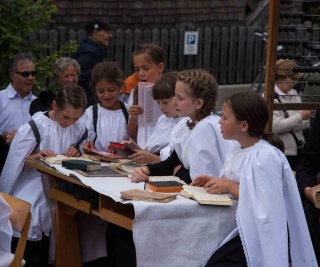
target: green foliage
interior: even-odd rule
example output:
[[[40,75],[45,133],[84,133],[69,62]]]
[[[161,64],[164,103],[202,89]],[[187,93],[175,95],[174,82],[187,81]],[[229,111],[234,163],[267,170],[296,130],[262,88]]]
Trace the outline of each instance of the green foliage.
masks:
[[[45,88],[47,79],[52,76],[52,66],[54,61],[59,57],[70,54],[72,52],[77,48],[75,42],[71,42],[59,48],[59,50],[47,56],[42,56],[45,55],[44,51],[49,48],[48,46],[35,42],[31,36],[37,34],[42,29],[47,27],[49,23],[53,23],[52,16],[57,10],[56,6],[52,4],[52,0],[1,0],[0,3],[0,82],[0,88],[4,88],[10,81],[9,74],[7,70],[9,60],[16,54],[20,52],[31,52],[37,59],[36,65],[37,73],[37,88]]]

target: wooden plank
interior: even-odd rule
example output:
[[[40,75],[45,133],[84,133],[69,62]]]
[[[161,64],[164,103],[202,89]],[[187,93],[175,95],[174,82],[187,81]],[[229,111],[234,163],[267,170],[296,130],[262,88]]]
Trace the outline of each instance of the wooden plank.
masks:
[[[235,83],[236,71],[236,51],[238,39],[239,38],[237,28],[233,26],[233,27],[230,28],[230,35],[228,57],[228,77],[227,79],[229,84]]]
[[[162,29],[160,32],[160,47],[162,47],[164,51],[164,61],[165,69],[170,71],[170,69],[168,69],[168,62],[170,55],[168,54],[169,52],[169,33],[167,29]]]
[[[320,108],[320,102],[305,102],[303,103],[274,103],[273,108],[275,110],[315,110]]]
[[[212,29],[208,27],[206,27],[204,33],[204,40],[203,51],[203,68],[208,71],[210,72],[211,70],[211,66],[212,50]]]
[[[184,34],[185,30],[183,29],[179,29],[178,36],[178,41],[179,39],[178,46],[178,54],[177,52],[178,58],[178,70],[182,70],[186,69],[186,65],[185,56],[183,53],[184,39]]]
[[[125,76],[125,77],[129,76],[133,73],[132,62],[133,61],[129,59],[132,59],[133,47],[134,42],[133,41],[133,33],[131,29],[129,29],[125,31],[124,51],[124,56],[122,64],[123,64],[123,68]]]
[[[198,45],[198,53],[195,57],[194,62],[194,68],[203,68],[203,58],[207,55],[204,55],[203,45],[204,41],[203,34],[203,30],[204,29],[200,28],[195,29],[199,32]]]
[[[58,50],[58,44],[59,46],[58,39],[58,32],[54,29],[53,29],[49,31],[49,53],[52,54]]]
[[[220,64],[219,60],[221,39],[221,32],[220,28],[216,27],[214,27],[213,34],[213,40],[212,51],[211,72],[216,78],[219,77],[220,68]]]
[[[228,66],[227,61],[228,63],[228,59],[229,39],[229,30],[227,27],[223,27],[221,33],[221,38],[220,61],[220,68],[219,77],[217,77],[219,85],[220,84],[226,84],[227,82]]]
[[[245,52],[246,35],[246,31],[245,27],[240,27],[239,30],[239,36],[242,36],[239,39],[237,51],[237,65],[236,63],[237,68],[236,79],[236,83],[242,83],[244,82],[243,75],[244,77],[245,65],[245,55],[244,50]]]
[[[178,53],[178,33],[177,29],[170,29],[169,48],[169,53],[168,62],[167,64],[169,69],[172,70],[177,70],[178,68],[178,57],[176,56]]]
[[[253,77],[253,56],[252,49],[254,45],[254,35],[255,27],[249,27],[247,28],[246,41],[245,64],[244,79],[245,83],[248,83],[252,81]]]
[[[114,56],[114,60],[119,64],[120,68],[124,69],[125,64],[124,59],[124,43],[125,45],[124,36],[124,32],[122,31],[116,31],[115,38],[115,51],[116,51]]]

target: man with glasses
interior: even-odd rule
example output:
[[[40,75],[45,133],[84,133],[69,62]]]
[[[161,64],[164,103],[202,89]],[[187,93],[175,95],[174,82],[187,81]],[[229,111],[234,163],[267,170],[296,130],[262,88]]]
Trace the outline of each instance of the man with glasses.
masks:
[[[9,71],[11,82],[6,89],[0,91],[0,131],[2,138],[4,138],[7,144],[10,144],[15,134],[19,127],[30,120],[29,108],[32,101],[36,98],[31,92],[34,85],[36,72],[35,69],[35,58],[29,53],[19,53],[13,57],[9,64]]]

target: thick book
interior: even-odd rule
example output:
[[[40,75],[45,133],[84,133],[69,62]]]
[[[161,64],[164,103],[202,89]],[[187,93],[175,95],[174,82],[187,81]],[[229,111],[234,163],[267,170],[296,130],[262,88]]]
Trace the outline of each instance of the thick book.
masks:
[[[62,167],[63,167],[74,170],[91,171],[101,170],[101,163],[97,162],[93,162],[84,160],[80,160],[76,159],[77,160],[73,160],[67,159],[69,160],[62,160]]]
[[[153,192],[174,193],[178,193],[183,189],[183,185],[187,184],[186,183],[178,177],[174,176],[150,176],[149,181],[145,183],[145,189]]]
[[[115,169],[108,166],[102,166],[100,170],[87,171],[81,170],[74,170],[78,173],[86,177],[127,177],[127,174],[118,170]]]
[[[177,198],[177,194],[166,194],[150,192],[137,189],[130,189],[132,190],[128,190],[120,192],[121,195],[120,198],[126,200],[132,200],[145,201],[154,202],[167,203]]]
[[[234,204],[233,203],[230,197],[226,195],[215,194],[211,194],[206,191],[203,187],[199,187],[193,186],[183,185],[183,189],[180,193],[181,196],[188,198],[192,198],[198,202],[199,204],[216,205],[226,205],[230,206]]]
[[[89,154],[88,153],[88,157],[93,160],[95,161],[110,162],[120,162],[125,159],[119,155],[104,151],[103,151],[96,149],[91,149],[85,148],[93,155]]]
[[[131,148],[129,144],[122,144],[118,142],[110,142],[108,148],[113,150],[120,156],[124,158],[128,158],[128,156],[133,154],[137,152],[135,150]]]
[[[125,163],[121,163],[113,165],[115,168],[128,174],[130,174],[134,171],[133,170],[139,167],[144,166],[144,165],[137,164],[133,162],[127,162]]]

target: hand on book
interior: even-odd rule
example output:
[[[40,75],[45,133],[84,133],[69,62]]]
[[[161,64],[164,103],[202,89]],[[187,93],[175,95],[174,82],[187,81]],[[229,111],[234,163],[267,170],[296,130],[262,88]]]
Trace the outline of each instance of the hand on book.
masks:
[[[144,181],[148,181],[149,179],[149,175],[150,173],[148,167],[144,166],[139,168],[134,169],[132,173],[130,178],[132,182],[136,182],[136,183]]]
[[[133,105],[131,106],[130,106],[128,110],[128,114],[132,117],[137,119],[137,116],[143,113],[143,108],[141,106],[137,105]]]
[[[95,148],[94,145],[93,141],[88,141],[84,144],[83,149],[83,151],[87,154],[91,154],[94,152],[90,151]]]
[[[64,155],[68,157],[78,157],[82,154],[73,146],[71,146],[65,151]]]
[[[160,156],[156,155],[146,151],[142,150],[138,150],[137,152],[127,157],[132,160],[137,164],[152,164],[157,163],[161,161]]]
[[[53,151],[49,150],[41,150],[37,153],[29,155],[28,159],[33,160],[43,159],[47,157],[54,157],[56,155]]]
[[[317,185],[313,187],[306,187],[304,190],[304,194],[306,198],[314,204],[316,204],[316,192],[320,190],[320,185]]]

